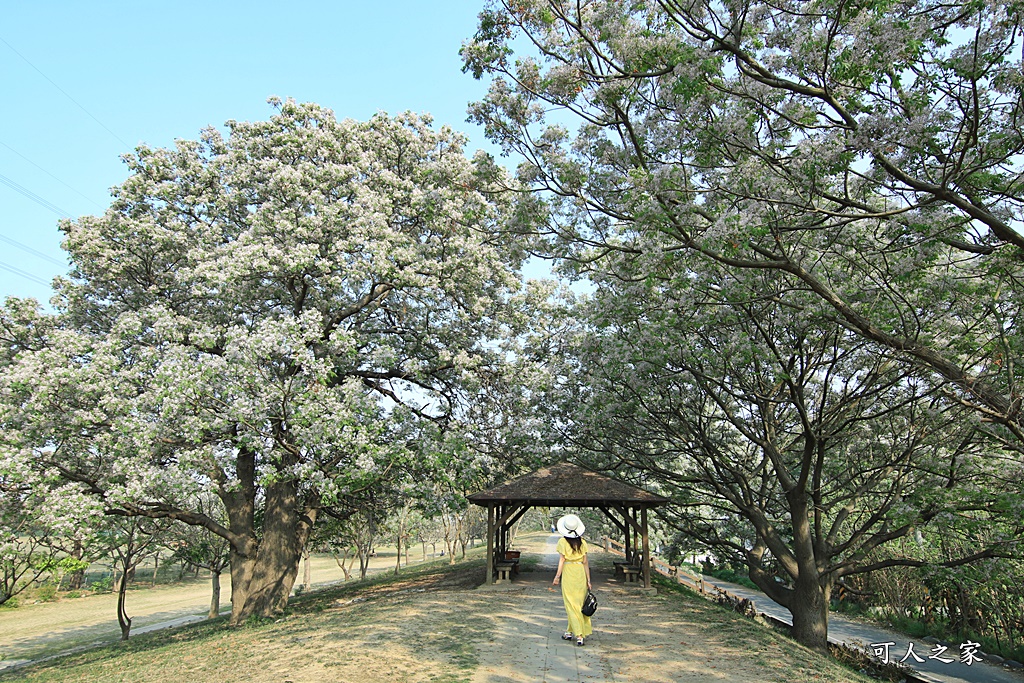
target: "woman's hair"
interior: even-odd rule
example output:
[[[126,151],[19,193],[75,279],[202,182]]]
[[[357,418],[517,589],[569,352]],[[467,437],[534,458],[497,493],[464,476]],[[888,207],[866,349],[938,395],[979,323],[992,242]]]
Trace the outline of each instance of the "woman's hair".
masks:
[[[579,537],[569,537],[567,536],[565,537],[568,542],[574,553],[577,553],[581,551],[583,540]]]

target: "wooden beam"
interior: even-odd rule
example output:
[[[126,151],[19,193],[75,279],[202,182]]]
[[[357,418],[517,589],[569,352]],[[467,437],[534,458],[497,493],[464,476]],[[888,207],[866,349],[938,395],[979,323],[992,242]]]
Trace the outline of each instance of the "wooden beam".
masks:
[[[508,506],[507,508],[503,508],[497,521],[498,526],[506,525],[506,521],[510,526],[516,520],[508,521],[517,512],[525,513],[525,511],[529,509],[529,505],[523,505],[521,509],[519,506]]]
[[[494,524],[495,518],[495,512],[493,504],[488,504],[487,541],[487,571],[485,583],[489,584],[494,582],[494,557],[495,549],[494,545],[495,539],[495,528]]]
[[[648,508],[644,506],[641,510],[642,542],[643,552],[643,567],[644,585],[646,589],[652,588],[651,564],[648,519]]]
[[[625,522],[620,522],[611,512],[607,507],[603,506],[599,506],[599,508],[616,526],[623,534],[627,534],[627,527]]]
[[[641,532],[642,530],[639,522],[635,519],[635,515],[630,514],[629,510],[617,504],[612,504],[611,507],[623,515],[623,517],[636,532]]]
[[[514,524],[521,519],[524,514],[530,509],[530,505],[524,505],[521,510],[511,517],[507,522],[507,526],[512,527],[510,526]]]

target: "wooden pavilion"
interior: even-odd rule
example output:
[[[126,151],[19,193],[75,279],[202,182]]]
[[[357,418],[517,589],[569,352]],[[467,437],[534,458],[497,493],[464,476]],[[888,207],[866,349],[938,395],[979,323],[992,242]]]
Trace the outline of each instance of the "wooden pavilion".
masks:
[[[487,555],[487,583],[494,583],[496,566],[504,559],[508,546],[510,527],[532,507],[596,508],[602,511],[625,536],[626,562],[640,566],[644,588],[651,588],[651,568],[648,517],[649,509],[669,503],[667,498],[570,463],[560,463],[539,469],[488,490],[467,497],[472,503],[488,508]]]

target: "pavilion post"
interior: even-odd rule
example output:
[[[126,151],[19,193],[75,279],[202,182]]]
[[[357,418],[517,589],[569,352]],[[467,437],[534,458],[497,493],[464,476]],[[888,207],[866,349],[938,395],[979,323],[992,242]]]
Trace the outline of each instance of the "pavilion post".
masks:
[[[651,566],[652,566],[650,554],[649,532],[648,519],[648,509],[646,506],[641,508],[641,517],[643,557],[643,571],[645,588],[649,589],[652,587]]]
[[[637,528],[636,522],[639,522],[638,516],[636,508],[630,508],[630,515],[634,522],[632,529],[633,540],[634,558],[636,554],[642,552],[642,547],[640,538],[641,534]]]
[[[633,547],[631,542],[632,532],[629,522],[629,508],[625,508],[623,511],[624,521],[624,550],[626,562],[633,562]]]
[[[494,572],[495,568],[494,564],[495,542],[495,530],[494,526],[495,518],[494,504],[488,504],[487,541],[487,566],[486,583],[493,583]]]

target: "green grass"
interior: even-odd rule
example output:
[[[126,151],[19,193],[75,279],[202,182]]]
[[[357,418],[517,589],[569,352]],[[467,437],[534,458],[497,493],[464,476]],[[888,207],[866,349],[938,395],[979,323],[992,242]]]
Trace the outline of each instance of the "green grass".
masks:
[[[726,581],[759,591],[760,589],[749,577],[746,573],[737,571],[727,568],[719,568],[709,572],[705,570],[704,574]]]

